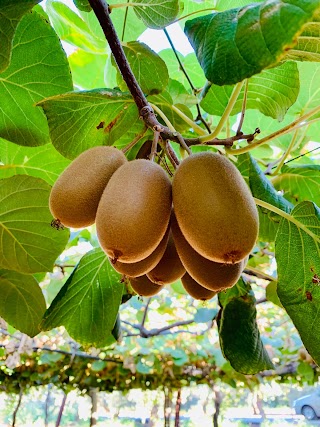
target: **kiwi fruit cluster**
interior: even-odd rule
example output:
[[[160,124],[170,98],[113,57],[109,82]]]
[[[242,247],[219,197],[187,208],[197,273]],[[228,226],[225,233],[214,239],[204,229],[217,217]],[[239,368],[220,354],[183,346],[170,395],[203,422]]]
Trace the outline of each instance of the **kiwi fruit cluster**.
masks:
[[[176,170],[172,180],[160,165],[144,158],[128,161],[122,152],[113,147],[94,147],[84,152],[71,163],[58,179],[52,188],[49,205],[54,218],[64,225],[75,228],[84,227],[96,223],[97,235],[101,247],[107,255],[114,269],[125,276],[136,293],[142,296],[152,296],[160,292],[163,287],[180,279],[185,290],[195,299],[208,300],[219,292],[235,285],[247,263],[248,257],[255,244],[258,234],[258,214],[254,200],[249,189],[237,168],[224,156],[209,151],[193,154],[183,160]]]

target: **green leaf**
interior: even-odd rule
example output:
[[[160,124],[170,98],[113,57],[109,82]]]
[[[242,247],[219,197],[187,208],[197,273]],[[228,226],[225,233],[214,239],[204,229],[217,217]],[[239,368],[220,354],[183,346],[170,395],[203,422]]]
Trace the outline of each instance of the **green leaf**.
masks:
[[[103,370],[106,366],[106,362],[102,360],[95,360],[91,365],[91,370],[95,372],[98,372]]]
[[[134,6],[134,10],[136,14],[144,23],[147,27],[155,29],[163,29],[174,21],[177,16],[179,12],[179,0],[139,0],[139,6]]]
[[[86,51],[82,50],[77,50],[68,57],[69,63],[71,69],[73,81],[75,86],[77,86],[81,89],[93,89],[101,87],[105,87],[104,74],[104,69],[107,63],[108,55],[99,54],[95,53],[90,53]]]
[[[123,291],[124,286],[120,281],[121,275],[116,272],[111,265],[107,257],[102,250],[99,248],[91,251],[84,255],[46,312],[44,319],[41,325],[42,330],[48,330],[56,327],[62,325],[66,328],[71,337],[84,345],[93,345],[97,347],[102,347],[109,343],[109,336],[115,325]]]
[[[278,294],[281,302],[291,318],[299,333],[306,348],[317,364],[320,364],[320,345],[319,340],[314,338],[319,336],[320,332],[320,320],[319,316],[320,294],[320,209],[310,202],[302,202],[294,208],[291,213],[292,217],[303,225],[304,229],[299,225],[282,218],[276,238],[275,253],[278,269]]]
[[[70,161],[61,156],[50,143],[39,147],[23,147],[5,140],[0,139],[0,166],[0,178],[7,178],[14,175],[21,174],[25,174],[43,179],[51,185],[55,182],[58,177],[68,165]]]
[[[116,90],[107,89],[103,90],[78,92],[66,94],[48,99],[38,104],[42,107],[47,117],[50,130],[50,134],[52,142],[56,149],[64,156],[71,159],[77,157],[80,153],[93,146],[108,145],[116,144],[119,148],[132,140],[137,133],[141,132],[144,127],[143,123],[139,118],[138,110],[131,96]]]
[[[168,83],[169,77],[167,68],[165,62],[151,49],[146,44],[136,41],[123,44],[123,49],[132,70],[143,92],[148,95],[157,94],[164,90]],[[126,91],[127,87],[120,73],[118,73],[117,80],[118,85],[122,91]]]
[[[266,296],[267,300],[280,307],[283,308],[283,305],[282,305],[278,295],[277,292],[277,282],[275,281],[273,281],[269,283],[266,288]]]
[[[238,161],[236,165],[248,183],[254,197],[270,204],[288,213],[292,210],[293,205],[277,192],[260,168],[257,162],[248,154],[245,154],[238,156]],[[258,206],[259,218],[260,223],[259,234],[260,239],[267,241],[273,241],[275,238],[276,232],[281,219],[279,215],[272,212],[267,209]]]
[[[302,376],[305,380],[311,384],[313,384],[314,378],[314,370],[310,365],[309,363],[303,361],[299,363],[297,367],[297,373]]]
[[[64,248],[68,240],[69,234],[69,230],[56,230],[51,226],[52,216],[48,207],[49,196],[51,188],[46,182],[38,178],[24,175],[17,175],[10,178],[0,180],[0,266],[3,268],[17,271],[23,273],[33,273],[47,271],[51,271],[53,267],[53,263]]]
[[[88,0],[73,0],[74,3],[77,8],[82,11],[86,12],[90,12],[92,9]]]
[[[272,363],[262,343],[256,321],[256,317],[255,298],[251,292],[243,296],[233,298],[224,305],[219,323],[219,336],[221,349],[225,357],[230,363],[233,368],[237,371],[244,374],[255,374],[261,371],[274,368]]]
[[[282,190],[284,193],[284,197],[293,202],[294,203],[305,201],[312,201],[319,206],[320,204],[320,165],[300,165],[296,166],[284,165],[281,170],[281,174],[278,175],[271,181],[277,190]]]
[[[46,308],[45,300],[42,293],[41,289],[33,276],[19,273],[14,271],[4,270],[0,270],[0,292],[1,296],[0,301],[0,316],[17,329],[31,337],[35,336],[40,332],[39,325]]]
[[[106,53],[107,43],[105,38],[96,37],[83,19],[62,2],[53,0],[49,0],[46,4],[46,9],[54,28],[61,40],[87,51],[94,52]]]
[[[148,99],[149,102],[154,104],[159,107],[174,127],[176,131],[181,132],[187,131],[191,126],[183,120],[172,108],[173,100],[169,92],[165,91],[158,95],[149,96]],[[190,110],[187,106],[177,104],[176,107],[180,109],[186,116],[193,120],[192,114]],[[159,121],[162,122],[161,117],[158,117]]]
[[[179,58],[182,64],[187,71],[188,69],[188,75],[194,86],[200,88],[205,85],[206,80],[203,72],[193,52],[185,56],[177,52]],[[169,72],[170,78],[180,81],[184,86],[188,87],[189,85],[185,75],[181,71],[180,66],[176,58],[172,49],[165,49],[159,52],[159,56],[164,60],[167,66]]]
[[[12,49],[12,43],[16,29],[23,16],[32,9],[35,5],[42,0],[17,0],[13,2],[10,0],[2,0],[0,6],[0,44],[1,48],[0,63],[0,72],[4,71],[8,66],[10,62]]]
[[[261,72],[265,68],[269,68],[279,63],[285,56],[288,50],[296,45],[297,37],[302,31],[305,24],[312,20],[313,16],[320,8],[318,0],[313,0],[302,2],[298,0],[270,0],[259,4],[255,3],[242,7],[200,17],[186,22],[185,31],[195,51],[201,66],[205,73],[207,80],[218,85],[234,84]]]
[[[298,38],[296,46],[292,49],[289,50],[286,56],[286,59],[300,61],[305,61],[320,62],[320,11],[317,11],[313,17],[312,21],[307,23],[303,28],[303,31]]]
[[[236,298],[245,297],[251,290],[251,288],[249,284],[241,277],[240,278],[236,284],[231,288],[227,289],[226,291],[222,292],[219,293],[219,304],[223,307],[224,307],[231,301]]]
[[[68,62],[59,40],[49,23],[35,12],[30,12],[23,17],[16,31],[13,43],[12,56],[10,64],[6,71],[0,74],[0,136],[20,145],[35,146],[43,145],[50,142],[47,122],[45,116],[41,110],[35,106],[36,102],[44,98],[62,93],[72,89],[72,84]]]
[[[306,63],[298,63],[299,72],[301,77],[300,80],[300,90],[298,98],[296,102],[293,107],[289,110],[288,114],[304,114],[313,108],[317,107],[320,103],[320,71],[319,64],[315,63]]]
[[[282,121],[288,109],[293,105],[297,98],[299,93],[299,74],[297,64],[291,61],[289,61],[271,69],[265,70],[249,79],[248,86],[246,109],[253,109],[261,111],[264,115],[269,116],[280,121]],[[221,116],[226,108],[234,86],[224,86],[212,85],[208,93],[201,102],[201,106],[204,110],[213,115]],[[243,88],[233,109],[231,115],[241,112],[244,94],[244,88]]]

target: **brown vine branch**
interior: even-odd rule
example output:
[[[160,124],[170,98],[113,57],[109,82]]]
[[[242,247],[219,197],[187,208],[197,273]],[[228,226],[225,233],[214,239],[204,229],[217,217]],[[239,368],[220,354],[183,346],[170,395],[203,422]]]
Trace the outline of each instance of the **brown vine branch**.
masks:
[[[119,39],[111,19],[108,6],[104,0],[88,0],[97,18],[104,33],[119,70],[138,108],[140,116],[148,128],[159,131],[162,140],[169,140],[181,143],[182,138],[178,132],[171,131],[167,126],[163,126],[157,119],[155,114],[152,108],[149,104],[131,69],[123,50]],[[218,140],[215,138],[210,141],[208,140],[205,144],[218,145],[225,145],[232,146],[233,140],[228,141],[224,144],[224,140]],[[201,144],[201,140],[197,139],[184,139],[186,145],[189,146],[197,144]]]
[[[12,423],[12,427],[15,427],[16,423],[16,419],[18,411],[21,405],[23,394],[23,389],[21,385],[22,384],[19,384],[19,388],[20,388],[19,394],[18,401],[13,413]]]

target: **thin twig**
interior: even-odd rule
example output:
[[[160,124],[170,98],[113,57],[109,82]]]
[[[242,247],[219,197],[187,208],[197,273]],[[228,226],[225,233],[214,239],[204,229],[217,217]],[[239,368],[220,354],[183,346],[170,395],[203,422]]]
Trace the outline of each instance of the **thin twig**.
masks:
[[[141,323],[141,327],[143,328],[145,324],[147,316],[149,306],[151,301],[151,297],[149,297],[146,304],[144,311],[143,316]]]
[[[241,132],[242,127],[245,115],[247,101],[248,87],[248,79],[245,80],[244,95],[243,99],[241,115],[236,135],[239,135]]]

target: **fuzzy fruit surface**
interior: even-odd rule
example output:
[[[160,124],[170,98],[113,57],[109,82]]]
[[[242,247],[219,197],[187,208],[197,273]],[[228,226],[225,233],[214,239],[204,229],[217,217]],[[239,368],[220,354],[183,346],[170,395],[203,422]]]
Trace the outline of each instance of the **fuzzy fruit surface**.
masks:
[[[145,275],[135,278],[129,278],[130,283],[132,287],[137,294],[141,296],[150,297],[155,295],[161,291],[163,287],[156,284],[150,281],[150,279]]]
[[[99,202],[102,194],[109,180],[115,171],[122,165],[127,162],[126,158],[122,152],[113,147],[103,146],[94,147],[80,154],[65,170],[56,181],[52,188],[49,201],[50,210],[55,219],[59,219],[62,224],[69,227],[79,228],[88,226],[94,223]]]
[[[140,261],[146,258],[156,249],[166,232],[170,217],[172,201],[171,190],[171,182],[167,174],[159,165],[144,159],[136,159],[121,166],[113,175],[104,191],[99,204],[96,219],[97,234],[101,247],[113,261],[118,260],[125,263],[131,263]]]
[[[198,283],[186,272],[184,276],[181,279],[182,284],[184,288],[188,293],[189,295],[195,299],[205,301],[210,299],[214,297],[217,293],[218,292],[207,289],[203,287]]]
[[[219,263],[206,259],[194,250],[184,237],[173,214],[171,221],[171,226],[175,244],[181,261],[189,275],[200,285],[210,290],[218,292],[231,287],[235,285],[239,279],[244,268],[247,262],[247,257],[243,260],[237,263],[230,264],[224,263]]]
[[[130,277],[138,277],[144,275],[150,271],[158,264],[162,257],[166,249],[168,241],[169,231],[169,227],[165,234],[160,243],[154,251],[146,258],[138,262],[132,263],[123,263],[118,260],[114,262],[110,261],[115,270],[120,273]]]
[[[148,278],[153,282],[159,285],[163,285],[170,284],[181,278],[185,273],[185,269],[180,259],[175,246],[172,234],[170,231],[169,239],[164,253],[161,259],[157,265],[147,274]]]
[[[175,173],[172,185],[174,210],[180,228],[185,238],[195,251],[204,257],[213,261],[221,263],[235,263],[244,259],[252,250],[257,239],[259,226],[258,213],[252,194],[237,168],[224,156],[210,152],[201,152],[190,156],[181,163]]]

